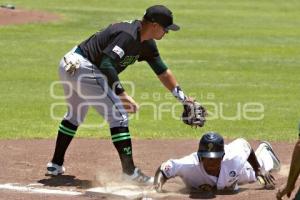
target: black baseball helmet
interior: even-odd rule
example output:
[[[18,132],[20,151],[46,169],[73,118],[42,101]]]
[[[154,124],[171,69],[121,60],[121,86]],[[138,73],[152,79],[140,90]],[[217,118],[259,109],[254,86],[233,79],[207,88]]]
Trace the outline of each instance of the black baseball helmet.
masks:
[[[199,144],[198,152],[197,153],[199,158],[203,157],[206,158],[219,158],[223,157],[225,153],[224,150],[224,140],[222,136],[215,132],[208,132],[201,137]]]

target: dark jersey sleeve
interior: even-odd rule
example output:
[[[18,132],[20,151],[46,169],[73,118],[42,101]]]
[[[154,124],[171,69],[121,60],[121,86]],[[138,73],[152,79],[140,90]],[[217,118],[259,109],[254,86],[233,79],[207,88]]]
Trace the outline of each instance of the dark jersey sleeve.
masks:
[[[161,58],[159,53],[158,49],[154,40],[149,40],[142,43],[142,46],[140,54],[139,61],[146,61],[152,69],[157,75],[159,75],[166,71],[168,68]]]
[[[125,55],[127,50],[130,49],[132,44],[133,44],[134,40],[132,36],[125,32],[121,32],[116,35],[103,51],[103,53],[110,57],[111,58],[116,62],[118,63]]]
[[[120,82],[117,72],[114,65],[115,65],[114,61],[108,56],[104,55],[101,61],[99,68],[100,71],[106,76],[109,87],[118,95],[124,92],[125,91],[123,87]]]
[[[168,68],[159,55],[158,57],[156,57],[149,61],[147,61],[149,65],[155,73],[157,75],[159,75],[165,72]]]

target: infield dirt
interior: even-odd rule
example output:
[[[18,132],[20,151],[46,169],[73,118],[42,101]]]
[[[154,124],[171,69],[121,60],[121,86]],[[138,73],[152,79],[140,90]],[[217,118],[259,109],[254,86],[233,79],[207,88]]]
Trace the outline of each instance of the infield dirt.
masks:
[[[0,184],[15,183],[26,185],[34,183],[39,183],[41,188],[66,190],[69,191],[76,191],[84,193],[88,188],[106,186],[113,183],[117,183],[120,179],[121,167],[117,153],[110,140],[90,139],[77,139],[73,141],[68,150],[65,161],[66,172],[63,176],[55,177],[56,178],[45,176],[45,166],[50,159],[53,153],[55,143],[55,139],[47,140],[0,140]],[[133,140],[133,152],[136,165],[142,169],[147,175],[153,175],[160,163],[170,158],[180,158],[197,150],[198,140]],[[235,199],[258,199],[271,200],[275,199],[275,194],[276,190],[263,190],[259,184],[255,183],[241,186],[241,190],[238,194],[224,195],[215,195],[208,197],[211,199],[220,199],[224,200]],[[195,193],[190,193],[186,191],[180,179],[176,178],[169,181],[164,188],[166,193],[152,196],[153,199],[203,199],[203,194]],[[23,193],[14,191],[0,190],[0,199],[12,200],[13,199],[44,199],[48,200],[57,199],[112,199],[111,197],[103,196],[99,197],[83,196],[63,196],[44,194]],[[289,169],[289,165],[294,145],[293,143],[276,142],[271,144],[282,162],[282,168],[280,172],[273,174],[277,180],[277,188],[285,182]],[[255,148],[259,145],[259,141],[250,141],[251,145]]]

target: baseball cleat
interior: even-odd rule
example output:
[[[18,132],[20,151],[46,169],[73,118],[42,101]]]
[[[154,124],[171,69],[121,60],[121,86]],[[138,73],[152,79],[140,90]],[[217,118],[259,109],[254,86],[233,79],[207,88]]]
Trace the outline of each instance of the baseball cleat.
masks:
[[[270,143],[266,141],[262,141],[258,148],[258,150],[261,148],[265,148],[269,153],[273,161],[273,169],[270,171],[279,171],[281,167],[281,164],[279,159],[273,149]]]
[[[135,183],[139,185],[153,185],[154,181],[154,177],[150,177],[141,172],[142,171],[138,168],[135,168],[134,173],[131,175],[130,175],[123,173],[123,175],[122,179],[125,181],[129,181]]]
[[[65,168],[62,166],[60,166],[51,162],[50,161],[47,165],[47,171],[46,175],[50,175],[55,176],[61,175],[65,172]]]

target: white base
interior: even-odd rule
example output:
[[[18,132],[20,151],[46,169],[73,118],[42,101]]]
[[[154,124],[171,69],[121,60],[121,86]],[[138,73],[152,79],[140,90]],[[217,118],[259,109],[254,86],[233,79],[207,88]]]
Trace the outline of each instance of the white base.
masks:
[[[125,186],[117,186],[99,187],[93,188],[86,190],[85,194],[87,195],[96,196],[109,196],[117,198],[134,199],[148,199],[150,200],[152,198],[147,197],[147,193],[148,195],[150,191],[143,190],[143,188],[141,187],[136,186],[132,185],[127,185]]]

